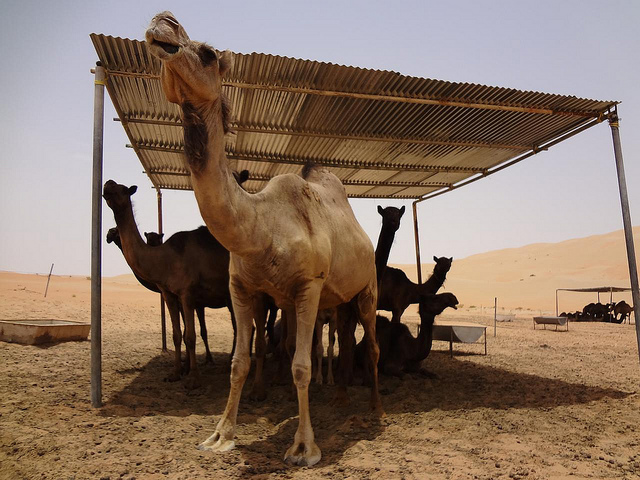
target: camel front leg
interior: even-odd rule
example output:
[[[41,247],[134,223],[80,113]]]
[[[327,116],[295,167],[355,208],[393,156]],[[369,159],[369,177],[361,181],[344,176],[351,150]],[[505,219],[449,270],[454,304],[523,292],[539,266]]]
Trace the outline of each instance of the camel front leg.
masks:
[[[187,300],[183,299],[182,304],[186,331],[184,340],[186,346],[187,360],[189,367],[189,372],[185,382],[186,388],[191,390],[200,387],[200,379],[196,360],[195,345],[195,318],[193,306],[189,304]]]
[[[205,364],[213,364],[213,359],[208,342],[208,334],[205,319],[205,314],[204,307],[197,307],[196,311],[199,322],[201,335],[205,348],[206,353],[205,360]]]
[[[323,337],[324,318],[319,315],[316,321],[314,330],[315,334],[315,361],[313,367],[315,370],[315,382],[320,385],[323,383],[322,363],[323,355]]]
[[[364,338],[368,353],[369,361],[369,367],[372,381],[371,388],[371,401],[370,405],[373,413],[379,416],[385,416],[379,395],[378,374],[378,363],[380,352],[376,337],[376,312],[375,308],[377,301],[377,293],[375,287],[375,283],[373,285],[362,291],[357,298],[358,311],[364,331]]]
[[[335,338],[337,326],[337,312],[334,308],[329,322],[329,336],[327,352],[328,361],[327,384],[330,385],[334,385],[333,366],[333,357],[335,342]]]
[[[311,378],[311,352],[314,332],[316,323],[317,311],[322,284],[317,281],[303,289],[296,299],[296,348],[292,365],[292,374],[297,391],[299,411],[299,425],[294,437],[294,443],[287,451],[285,455],[285,462],[301,466],[311,466],[317,463],[321,458],[321,452],[316,444],[310,418],[308,389]]]
[[[170,316],[172,327],[172,337],[174,345],[174,365],[173,372],[165,378],[165,381],[174,382],[180,380],[182,368],[181,363],[181,352],[182,334],[180,322],[180,305],[178,297],[168,292],[162,292]]]
[[[235,350],[232,361],[230,379],[230,390],[226,407],[214,433],[197,448],[201,450],[208,450],[221,452],[230,450],[235,447],[234,437],[239,403],[243,386],[249,373],[251,361],[250,356],[250,340],[253,327],[252,308],[251,299],[242,286],[231,280],[230,288],[237,327],[237,338]]]

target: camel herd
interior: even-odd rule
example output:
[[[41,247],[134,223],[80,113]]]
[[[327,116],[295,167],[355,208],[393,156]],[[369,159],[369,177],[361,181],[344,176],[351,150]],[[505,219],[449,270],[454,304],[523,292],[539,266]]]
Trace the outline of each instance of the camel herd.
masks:
[[[633,311],[633,307],[623,300],[616,303],[614,302],[606,304],[599,303],[590,303],[584,306],[581,311],[569,312],[564,312],[559,316],[565,316],[574,321],[601,321],[621,324],[625,321],[630,321],[630,316]]]
[[[232,53],[218,51],[204,43],[193,41],[172,14],[164,11],[153,18],[145,34],[147,49],[161,64],[160,84],[168,100],[180,107],[184,133],[185,155],[196,199],[206,227],[174,234],[164,242],[157,235],[147,234],[145,243],[136,225],[130,198],[137,189],[107,180],[102,194],[113,212],[118,229],[109,231],[108,239],[120,247],[130,268],[145,287],[161,293],[169,309],[175,353],[173,368],[166,380],[175,381],[185,376],[185,386],[196,389],[200,383],[195,354],[195,312],[199,318],[208,361],[212,361],[205,332],[204,307],[229,309],[234,332],[229,394],[225,410],[212,435],[199,445],[199,449],[223,452],[235,447],[235,430],[241,392],[251,366],[251,341],[255,332],[255,369],[252,396],[258,400],[266,397],[263,369],[267,347],[279,353],[280,362],[289,368],[298,399],[299,421],[293,443],[284,456],[287,463],[312,466],[322,458],[311,425],[308,390],[312,375],[317,382],[334,383],[333,344],[337,332],[339,351],[334,403],[338,407],[348,402],[347,388],[357,370],[371,388],[370,408],[375,415],[384,415],[378,388],[378,371],[394,375],[420,371],[420,362],[430,354],[434,318],[448,308],[455,308],[459,300],[451,293],[437,294],[451,266],[452,258],[437,258],[433,273],[424,285],[413,284],[401,271],[386,266],[390,250],[405,207],[377,208],[383,220],[376,250],[355,218],[341,181],[328,170],[307,163],[300,174],[276,175],[260,193],[250,194],[240,186],[248,173],[233,174],[225,154],[225,134],[230,130],[230,107],[222,92],[222,79],[232,66]],[[421,331],[416,339],[400,319],[409,304],[419,304]],[[323,376],[322,328],[329,324],[328,372]],[[392,311],[392,321],[376,315],[376,309]],[[360,323],[365,335],[356,345],[355,329]],[[187,360],[184,366],[181,361],[181,346],[184,340]]]

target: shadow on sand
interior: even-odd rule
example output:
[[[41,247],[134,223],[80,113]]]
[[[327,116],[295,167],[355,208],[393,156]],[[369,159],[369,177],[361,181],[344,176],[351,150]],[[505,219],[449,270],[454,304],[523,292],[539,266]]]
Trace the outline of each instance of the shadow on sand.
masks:
[[[450,411],[480,408],[499,409],[549,409],[561,406],[584,404],[606,398],[619,399],[627,397],[630,393],[617,390],[571,383],[561,380],[514,372],[450,357],[448,352],[434,351],[425,364],[439,378],[430,380],[419,375],[405,376],[402,380],[381,375],[379,385],[386,414],[427,413],[433,410]],[[152,358],[146,365],[116,372],[131,377],[131,382],[110,398],[102,409],[102,414],[108,416],[140,417],[150,415],[159,415],[185,417],[194,414],[215,416],[217,420],[225,408],[229,387],[229,354],[214,354],[214,365],[202,365],[203,357],[198,358],[203,386],[195,391],[187,391],[182,382],[168,383],[163,380],[172,366],[172,356],[165,353]],[[238,442],[238,448],[247,462],[248,474],[277,472],[287,468],[282,461],[284,453],[291,443],[297,426],[297,405],[291,385],[272,385],[267,387],[267,399],[263,402],[251,402],[248,397],[253,379],[253,368],[244,388],[237,424],[250,426],[256,440],[252,443]],[[324,453],[322,462],[337,460],[351,446],[362,440],[373,440],[382,433],[389,420],[379,420],[368,416],[369,387],[355,386],[349,388],[351,403],[345,408],[330,407],[335,387],[317,385],[312,382],[310,389],[310,406],[316,441]],[[275,360],[267,360],[265,371],[267,380],[275,377],[277,366]]]

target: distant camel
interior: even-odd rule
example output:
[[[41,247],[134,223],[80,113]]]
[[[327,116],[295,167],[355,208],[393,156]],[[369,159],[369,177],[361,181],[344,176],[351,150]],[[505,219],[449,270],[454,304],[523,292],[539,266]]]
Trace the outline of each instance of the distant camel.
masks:
[[[110,180],[105,183],[103,195],[108,205],[113,211],[121,240],[123,253],[128,264],[138,276],[148,282],[155,284],[160,290],[167,305],[172,322],[175,353],[173,373],[167,378],[170,382],[179,380],[181,375],[181,363],[180,354],[182,339],[182,333],[180,327],[180,311],[182,307],[186,328],[185,342],[187,346],[189,372],[186,383],[187,388],[197,388],[200,383],[195,354],[194,310],[200,307],[220,308],[225,307],[229,309],[234,329],[234,347],[235,345],[235,318],[229,292],[229,253],[209,232],[206,227],[201,227],[196,230],[176,233],[160,246],[150,247],[142,240],[134,218],[131,197],[137,190],[137,186],[127,187]]]
[[[590,303],[583,308],[582,314],[582,318],[593,321],[604,321],[609,312],[609,307],[599,302],[597,303]]]
[[[614,316],[616,323],[623,323],[627,318],[630,323],[630,316],[633,311],[633,307],[628,304],[623,300],[616,304],[613,310]]]
[[[445,281],[446,276],[452,265],[453,258],[439,257],[434,256],[435,265],[432,274],[426,282],[422,284],[416,284],[412,282],[402,270],[392,267],[387,267],[382,278],[378,303],[378,310],[392,311],[392,323],[399,323],[403,313],[409,305],[419,303],[421,295],[435,294],[441,288]]]
[[[429,294],[421,296],[419,304],[420,324],[420,330],[417,337],[412,336],[407,325],[400,323],[393,323],[383,316],[378,315],[376,325],[377,340],[380,348],[379,371],[387,375],[402,377],[404,373],[420,372],[431,377],[429,372],[420,369],[420,363],[429,356],[432,347],[434,318],[448,308],[457,309],[458,300],[453,293],[442,293],[437,295]],[[363,349],[362,341],[357,348],[358,363],[362,363]]]
[[[195,308],[199,322],[201,337],[204,344],[206,353],[204,362],[208,364],[213,363],[213,359],[208,342],[208,336],[205,318],[205,312],[204,307],[200,306]],[[119,233],[117,227],[111,227],[108,232],[106,239],[107,243],[114,243],[122,252],[122,245]],[[144,232],[148,246],[158,246],[162,244],[162,239],[164,234],[159,234],[155,232]],[[158,293],[162,293],[156,284],[146,281],[134,272],[135,277],[143,286],[152,291]],[[180,312],[184,320],[184,315],[180,304]],[[184,336],[186,339],[186,322],[185,325],[185,332]]]

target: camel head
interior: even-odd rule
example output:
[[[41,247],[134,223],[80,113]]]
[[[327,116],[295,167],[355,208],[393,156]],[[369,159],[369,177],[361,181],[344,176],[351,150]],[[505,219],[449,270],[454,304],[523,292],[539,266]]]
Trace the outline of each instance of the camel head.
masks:
[[[150,53],[161,61],[162,65],[161,76],[162,87],[169,101],[182,106],[186,104],[197,106],[214,102],[221,97],[222,78],[229,70],[234,62],[230,51],[219,52],[207,44],[191,40],[184,29],[170,12],[166,11],[154,16],[145,34],[145,40]]]
[[[419,305],[419,312],[421,317],[426,314],[432,316],[440,315],[446,308],[452,308],[457,310],[458,300],[454,294],[446,292],[444,293],[433,295],[423,295],[420,300]]]
[[[453,257],[438,257],[434,256],[433,259],[436,264],[434,268],[434,273],[437,272],[445,275],[450,269],[453,261]]]
[[[121,242],[119,232],[117,227],[113,227],[109,229],[107,233],[106,240],[108,244],[113,243],[114,243],[118,246],[121,246]]]
[[[145,237],[149,246],[158,246],[162,244],[163,242],[163,238],[164,234],[160,234],[155,232],[144,232]]]
[[[399,209],[395,207],[390,207],[382,208],[381,206],[377,206],[378,212],[382,217],[383,227],[389,228],[390,230],[397,231],[400,225],[400,221],[405,211],[405,206],[403,206]]]
[[[130,198],[137,190],[137,186],[126,187],[126,186],[119,184],[112,180],[108,180],[103,187],[103,197],[106,201],[108,206],[115,212],[118,212],[130,206],[131,202]]]

